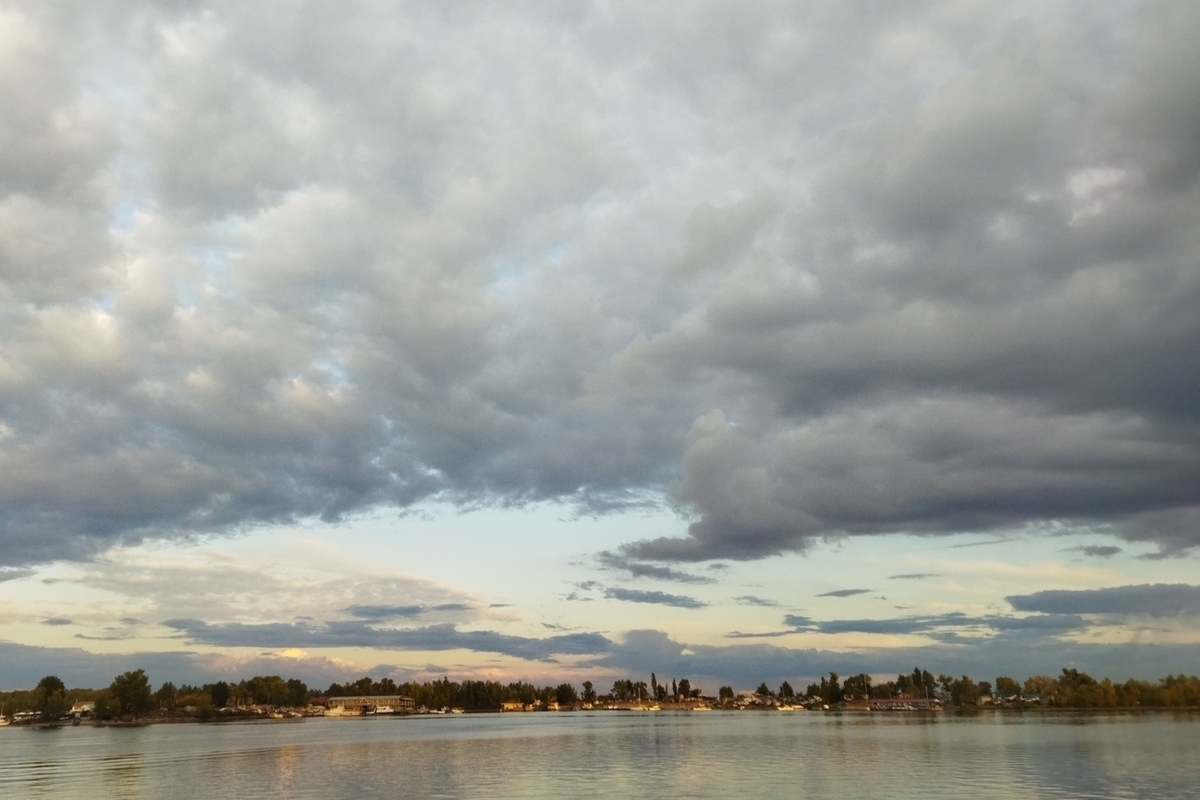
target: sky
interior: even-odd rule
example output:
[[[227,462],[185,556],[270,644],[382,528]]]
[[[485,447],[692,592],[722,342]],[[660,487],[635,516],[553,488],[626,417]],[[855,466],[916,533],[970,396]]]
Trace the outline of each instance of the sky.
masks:
[[[706,691],[864,672],[1027,676],[1072,667],[1118,679],[1200,672],[1200,8],[1195,2],[527,2],[0,0],[0,689],[25,688],[54,673],[72,686],[105,686],[122,670],[144,667],[155,685],[279,674],[319,685],[361,678],[568,681],[686,677]]]

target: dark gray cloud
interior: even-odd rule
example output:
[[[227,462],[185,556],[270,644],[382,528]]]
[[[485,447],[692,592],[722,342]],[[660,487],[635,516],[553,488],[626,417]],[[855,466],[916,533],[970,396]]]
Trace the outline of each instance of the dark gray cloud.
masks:
[[[413,628],[378,628],[360,620],[319,623],[265,623],[259,624],[225,623],[211,624],[195,619],[164,620],[165,625],[180,632],[190,643],[237,647],[304,648],[361,647],[425,651],[467,650],[484,653],[497,653],[530,660],[547,661],[558,655],[593,655],[606,652],[612,642],[598,633],[573,633],[541,638],[520,637],[489,631],[459,631],[452,623]]]
[[[1005,598],[1015,610],[1051,614],[1127,615],[1147,615],[1155,617],[1170,617],[1200,614],[1200,587],[1186,584],[1143,584],[1088,590],[1048,590],[1026,595],[1016,595]]]
[[[868,589],[841,589],[827,592],[816,595],[818,597],[826,597],[845,598],[868,593],[874,590]]]
[[[63,617],[53,617],[42,620],[42,625],[53,626],[65,626],[73,624],[73,620]]]
[[[907,573],[888,576],[888,580],[919,580],[934,577],[939,577],[941,573]]]
[[[637,561],[619,553],[615,553],[608,551],[603,551],[597,554],[596,559],[604,567],[614,570],[627,573],[630,577],[639,578],[649,578],[675,582],[697,584],[711,584],[717,581],[712,577],[697,575],[666,566]]]
[[[1000,635],[1009,637],[1022,636],[1042,637],[1083,630],[1096,624],[1088,622],[1075,613],[1047,613],[1024,617],[998,615],[970,616],[960,611],[936,615],[920,615],[886,619],[840,619],[819,621],[803,615],[785,615],[783,622],[794,632],[812,632],[829,634],[852,633],[903,635],[921,634],[945,641],[977,640],[982,636]],[[736,638],[747,638],[747,634],[739,634]]]
[[[352,605],[343,610],[357,618],[381,620],[401,618],[411,618],[421,616],[427,609],[422,605],[362,605]]]
[[[659,591],[650,591],[630,589],[618,587],[612,587],[604,589],[604,594],[606,598],[638,603],[664,605],[689,609],[696,609],[706,607],[706,603],[695,598],[688,596],[671,594]]]
[[[736,639],[780,638],[794,634],[796,630],[784,630],[780,631],[751,632],[733,631],[725,634],[725,638]]]
[[[26,568],[10,567],[0,567],[0,582],[20,579],[35,574],[34,570]]]
[[[1194,62],[1197,5],[1003,3],[953,15],[925,6],[706,5],[683,15],[647,4],[589,7],[475,5],[446,11],[364,1],[271,9],[221,0],[200,13],[189,3],[22,3],[5,7],[6,49],[0,78],[0,510],[0,560],[10,565],[86,557],[116,542],[345,515],[433,498],[474,507],[558,501],[595,513],[666,504],[681,511],[681,536],[629,543],[621,553],[635,577],[689,581],[665,562],[752,559],[805,548],[827,536],[1010,530],[1052,522],[1106,529],[1174,555],[1200,544],[1200,371],[1200,281],[1194,248],[1200,232],[1200,78]],[[926,47],[897,48],[897,25]]]
[[[778,603],[774,601],[753,595],[744,595],[733,598],[735,602],[742,605],[761,607],[779,607]]]
[[[1122,548],[1114,545],[1080,545],[1072,547],[1065,548],[1060,552],[1076,552],[1086,556],[1108,558],[1123,552]]]

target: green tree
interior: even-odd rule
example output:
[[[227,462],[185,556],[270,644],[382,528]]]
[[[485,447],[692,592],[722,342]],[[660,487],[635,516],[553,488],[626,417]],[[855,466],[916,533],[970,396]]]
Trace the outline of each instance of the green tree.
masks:
[[[826,703],[831,704],[840,702],[843,698],[843,692],[839,682],[838,672],[830,671],[828,683],[823,680],[823,687],[825,691],[823,696]]]
[[[208,691],[213,705],[217,708],[222,708],[228,705],[231,694],[231,690],[229,684],[224,681],[218,681],[217,683],[205,686]]]
[[[1024,682],[1022,689],[1022,696],[1029,696],[1035,695],[1042,703],[1053,703],[1055,699],[1055,695],[1056,683],[1055,679],[1044,675],[1035,675],[1027,678]]]
[[[788,681],[785,680],[781,685],[778,693],[779,699],[786,701],[791,701],[796,696],[793,688]]]
[[[1020,684],[1013,678],[1005,676],[995,678],[995,688],[997,693],[1001,699],[1006,700],[1010,698],[1020,698],[1021,690]]]
[[[950,692],[953,703],[958,706],[968,707],[977,705],[980,694],[979,687],[969,676],[963,675],[961,678],[952,682]]]
[[[560,706],[569,706],[574,704],[578,698],[575,688],[569,683],[562,683],[556,689],[555,694],[555,698]]]
[[[592,681],[585,681],[581,684],[583,689],[582,698],[585,702],[592,702],[596,699],[596,695]]]
[[[864,673],[859,674],[847,678],[844,684],[844,694],[848,699],[861,698],[869,698],[871,691],[871,681],[870,676]]]
[[[170,711],[174,711],[176,704],[178,692],[175,686],[172,682],[164,682],[154,696],[160,707]]]
[[[692,688],[690,682],[687,678],[684,678],[679,681],[677,689],[678,691],[678,695],[686,699],[687,698],[692,696]]]
[[[105,690],[96,695],[93,715],[96,720],[107,720],[112,718],[116,712],[115,705],[110,693]]]
[[[298,679],[293,678],[286,681],[287,693],[287,705],[295,708],[307,705],[309,693],[308,686]],[[391,694],[395,694],[394,687]]]
[[[119,714],[132,714],[135,718],[140,714],[150,710],[154,704],[149,682],[144,670],[139,669],[123,673],[115,678],[109,689]]]
[[[734,691],[731,686],[722,686],[719,688],[718,697],[722,703],[728,703],[733,701],[735,696]]]
[[[761,682],[759,687],[755,691],[755,695],[764,700],[773,696],[773,694],[765,682]]]
[[[35,708],[44,720],[55,719],[65,713],[68,708],[65,695],[65,686],[59,677],[48,675],[41,679],[34,691]]]

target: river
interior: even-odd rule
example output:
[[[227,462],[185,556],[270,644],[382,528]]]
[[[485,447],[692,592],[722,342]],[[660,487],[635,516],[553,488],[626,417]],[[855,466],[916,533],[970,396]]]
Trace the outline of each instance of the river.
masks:
[[[0,797],[110,798],[393,798],[923,798],[1200,798],[1200,713],[915,713],[715,712],[592,712],[356,719],[310,719],[292,722],[154,725],[134,728],[66,728],[54,730],[0,728]]]

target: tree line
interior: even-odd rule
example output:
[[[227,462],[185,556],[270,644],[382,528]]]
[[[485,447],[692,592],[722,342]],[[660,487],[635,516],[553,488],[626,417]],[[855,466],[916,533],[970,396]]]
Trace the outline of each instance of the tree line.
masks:
[[[591,681],[583,681],[579,690],[571,683],[539,687],[530,683],[439,679],[431,681],[397,683],[388,677],[377,681],[367,676],[346,684],[334,683],[324,690],[310,688],[300,679],[260,675],[237,682],[219,681],[198,686],[165,682],[154,692],[144,669],[119,674],[105,689],[67,689],[59,677],[47,675],[32,689],[0,693],[0,715],[33,711],[43,720],[58,719],[77,703],[92,702],[97,719],[137,718],[152,712],[168,715],[182,713],[204,719],[223,709],[256,706],[298,709],[329,696],[407,696],[426,708],[458,707],[474,711],[494,711],[511,702],[569,707],[582,703],[679,702],[708,698],[686,678],[661,683],[653,672],[649,681],[617,679],[608,692],[599,693]],[[977,681],[968,676],[935,675],[918,667],[891,680],[877,682],[865,672],[843,678],[833,671],[798,694],[786,680],[775,691],[764,682],[750,695],[751,702],[817,702],[831,706],[877,699],[936,698],[949,707],[973,707],[985,702],[998,705],[1070,708],[1165,708],[1200,707],[1200,677],[1171,674],[1155,682],[1131,679],[1118,684],[1107,678],[1098,679],[1072,668],[1064,668],[1058,676],[1032,675],[1023,681],[1007,676]],[[729,705],[739,701],[731,686],[720,686],[715,701]]]
[[[896,679],[875,683],[870,675],[862,673],[841,679],[836,671],[807,686],[803,695],[797,695],[786,680],[776,693],[762,683],[754,693],[764,699],[820,701],[830,705],[875,699],[937,699],[947,706],[971,707],[986,703],[1011,706],[1036,705],[1063,708],[1165,708],[1200,707],[1200,677],[1184,675],[1169,675],[1155,682],[1132,679],[1117,683],[1108,678],[1097,679],[1074,668],[1063,668],[1058,676],[1036,675],[1026,678],[1023,682],[1009,676],[997,676],[994,681],[976,680],[966,675],[955,677],[944,673],[936,676],[918,667],[910,673],[897,675]],[[723,686],[719,697],[732,699],[732,689]]]

